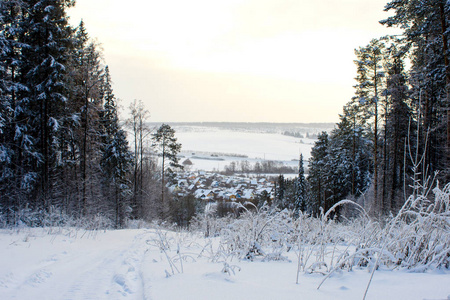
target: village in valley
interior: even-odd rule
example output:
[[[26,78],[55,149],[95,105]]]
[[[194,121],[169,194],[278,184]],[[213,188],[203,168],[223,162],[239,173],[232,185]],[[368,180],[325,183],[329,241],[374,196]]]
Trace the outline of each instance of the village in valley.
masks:
[[[261,199],[273,200],[275,193],[275,183],[276,177],[271,177],[238,175],[230,176],[216,173],[201,171],[183,172],[177,174],[169,187],[169,190],[180,197],[191,195],[198,199],[208,202],[222,201],[239,202],[251,201],[258,198]]]

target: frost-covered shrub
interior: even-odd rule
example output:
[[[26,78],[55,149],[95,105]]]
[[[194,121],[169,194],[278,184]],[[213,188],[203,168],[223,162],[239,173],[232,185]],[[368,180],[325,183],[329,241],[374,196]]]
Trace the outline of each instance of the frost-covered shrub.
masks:
[[[155,229],[146,242],[149,245],[158,248],[160,252],[164,254],[166,258],[170,268],[170,272],[167,270],[165,270],[166,278],[179,273],[184,273],[184,268],[183,266],[185,262],[195,262],[195,258],[190,254],[184,252],[184,250],[190,247],[191,241],[189,240],[190,234],[182,231],[171,231],[163,229],[158,225],[154,224]]]
[[[151,224],[144,220],[140,219],[132,219],[126,221],[126,228],[131,229],[151,228]]]
[[[190,223],[190,229],[193,231],[199,231],[204,233],[205,237],[216,237],[220,235],[221,230],[227,226],[235,220],[234,218],[230,216],[220,217],[216,217],[217,204],[213,203],[209,203],[205,208],[203,213],[197,215],[197,216],[193,217]]]
[[[438,186],[433,190],[434,196],[434,200],[429,200],[426,194],[416,195],[410,196],[403,206],[396,217],[391,220],[387,225],[385,229],[386,239],[386,248],[396,259],[395,263],[399,266],[418,271],[424,271],[430,268],[450,267],[450,182],[441,190]]]
[[[10,226],[14,228],[37,227],[49,228],[54,227],[72,227],[81,229],[92,230],[110,229],[114,227],[113,221],[107,216],[99,213],[95,215],[83,217],[75,217],[66,213],[64,210],[56,206],[51,206],[47,209],[32,209],[27,206],[10,212],[9,213],[9,219],[7,223],[5,212],[0,215],[0,224],[4,227]]]
[[[113,229],[115,226],[114,221],[109,218],[106,216],[99,213],[96,215],[76,220],[77,226],[78,228],[82,228],[88,230],[96,230]]]
[[[299,268],[305,271],[327,273],[337,269],[360,267],[376,268],[380,265],[390,268],[406,268],[418,271],[423,271],[431,268],[450,267],[450,183],[443,188],[434,188],[434,199],[429,197],[427,193],[416,193],[408,199],[398,214],[381,221],[371,219],[360,206],[349,200],[340,201],[337,205],[352,205],[360,209],[360,216],[351,220],[337,222],[330,218],[335,207],[321,214],[320,219],[303,214],[297,217],[289,210],[278,211],[264,207],[258,210],[246,211],[237,218],[229,218],[221,219],[211,218],[207,220],[210,233],[220,237],[220,250],[222,257],[225,255],[252,260],[259,256],[264,260],[285,260],[284,254],[292,250],[296,251],[299,261]]]
[[[230,218],[226,219],[226,223],[221,224],[219,233],[220,239],[220,251],[225,254],[234,256],[240,259],[247,259],[252,260],[259,256],[268,260],[284,260],[282,253],[290,250],[295,242],[293,216],[292,212],[287,210],[277,211],[265,206],[260,209],[248,210],[244,208],[244,212],[237,218]]]

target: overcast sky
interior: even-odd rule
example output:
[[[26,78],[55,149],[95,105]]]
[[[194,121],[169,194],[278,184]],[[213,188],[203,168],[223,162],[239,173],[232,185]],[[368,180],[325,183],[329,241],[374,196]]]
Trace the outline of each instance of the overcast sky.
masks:
[[[371,39],[393,32],[377,23],[388,16],[383,10],[386,0],[166,0],[77,0],[77,6],[69,10],[72,25],[76,25],[83,19],[90,35],[102,44],[105,62],[110,67],[115,95],[120,99],[126,113],[132,99],[142,100],[151,114],[151,122],[193,121],[280,122],[336,122],[344,104],[353,96],[353,88],[356,71],[354,63],[354,48],[368,44]]]

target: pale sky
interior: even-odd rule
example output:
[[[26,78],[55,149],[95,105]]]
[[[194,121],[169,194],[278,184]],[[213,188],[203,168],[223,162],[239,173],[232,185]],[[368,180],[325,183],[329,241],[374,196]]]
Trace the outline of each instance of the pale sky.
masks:
[[[135,99],[143,101],[151,116],[150,121],[157,122],[223,121],[244,122],[336,122],[344,104],[353,96],[356,72],[354,49],[368,44],[371,39],[392,33],[392,29],[385,28],[377,22],[389,16],[382,10],[388,0],[120,0],[77,0],[77,6],[69,10],[72,25],[76,25],[83,19],[90,36],[102,44],[105,62],[110,68],[115,96],[120,99],[126,114],[130,102]]]

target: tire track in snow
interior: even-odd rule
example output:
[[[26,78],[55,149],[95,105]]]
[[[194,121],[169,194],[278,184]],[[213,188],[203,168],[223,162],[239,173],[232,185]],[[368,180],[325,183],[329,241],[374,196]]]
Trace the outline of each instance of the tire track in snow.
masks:
[[[119,253],[107,256],[110,257],[93,268],[93,270],[87,271],[81,276],[81,281],[70,287],[63,299],[147,299],[145,293],[144,284],[141,267],[147,248],[144,237],[146,233],[139,233],[134,238],[130,246]]]
[[[0,290],[6,291],[2,294],[1,299],[26,299],[30,295],[36,295],[37,299],[62,299],[66,300],[93,299],[149,299],[143,276],[142,264],[148,247],[145,242],[147,233],[140,230],[133,236],[128,235],[121,236],[120,232],[108,232],[109,236],[104,240],[108,242],[112,241],[111,245],[103,244],[99,248],[81,247],[76,243],[82,244],[86,242],[77,240],[73,243],[76,247],[72,250],[64,251],[60,254],[54,254],[42,261],[34,268],[10,271],[7,278],[0,279]]]

